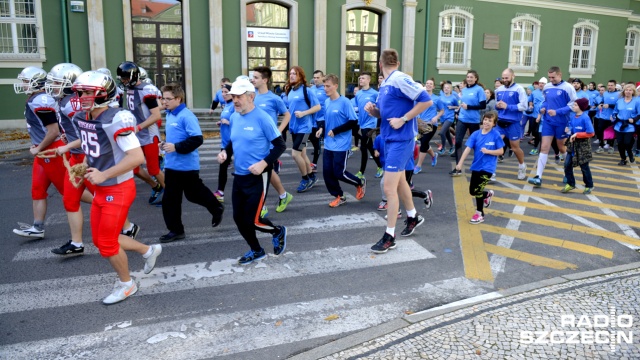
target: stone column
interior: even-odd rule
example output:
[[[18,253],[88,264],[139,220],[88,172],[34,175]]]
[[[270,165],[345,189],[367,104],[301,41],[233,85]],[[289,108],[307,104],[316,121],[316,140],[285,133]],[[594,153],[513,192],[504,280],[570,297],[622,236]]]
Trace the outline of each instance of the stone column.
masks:
[[[101,0],[87,0],[87,15],[89,20],[88,25],[89,38],[90,54],[91,68],[94,69],[105,67],[107,66],[106,61],[105,39],[104,28],[103,1]]]
[[[403,36],[402,47],[401,70],[408,75],[413,77],[414,63],[415,29],[417,1],[413,0],[405,0],[403,3],[404,7],[403,20]]]
[[[315,32],[314,43],[314,72],[316,69],[321,70],[325,73],[327,72],[326,66],[327,36],[327,0],[315,0],[315,13],[314,20],[315,18],[314,27]]]
[[[222,0],[209,0],[210,36],[211,77],[212,91],[212,97],[219,87],[220,79],[224,77],[223,50],[223,45],[222,8]]]

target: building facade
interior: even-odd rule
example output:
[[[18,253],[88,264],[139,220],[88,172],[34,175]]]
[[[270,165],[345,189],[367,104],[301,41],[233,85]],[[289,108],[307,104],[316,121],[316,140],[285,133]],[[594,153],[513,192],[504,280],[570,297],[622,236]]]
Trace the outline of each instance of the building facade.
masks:
[[[121,2],[102,0],[1,0],[0,5],[0,95],[5,106],[0,116],[0,128],[24,127],[22,97],[14,94],[12,85],[23,66],[41,66],[48,71],[59,62],[73,62],[85,70],[108,67],[114,74],[118,64],[125,60],[134,60],[146,69],[150,79],[160,86],[166,82],[177,81],[185,85],[188,106],[195,109],[207,109],[223,75],[232,79],[258,65],[270,66],[274,72],[273,87],[277,90],[286,82],[287,70],[294,65],[303,66],[309,79],[314,69],[336,74],[341,78],[341,93],[350,95],[362,70],[377,74],[377,60],[381,50],[390,47],[397,49],[401,57],[401,70],[422,81],[432,77],[438,82],[442,80],[461,81],[469,68],[478,71],[481,81],[490,86],[506,67],[514,68],[519,83],[530,83],[545,75],[551,65],[561,66],[565,77],[580,77],[584,82],[629,81],[640,81],[640,1],[634,0],[421,0],[125,0]]]

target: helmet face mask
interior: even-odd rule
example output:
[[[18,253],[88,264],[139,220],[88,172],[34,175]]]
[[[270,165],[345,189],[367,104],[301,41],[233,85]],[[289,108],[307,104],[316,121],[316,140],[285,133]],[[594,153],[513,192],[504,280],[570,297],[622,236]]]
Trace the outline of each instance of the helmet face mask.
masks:
[[[72,89],[77,95],[70,100],[74,111],[84,111],[89,112],[97,108],[108,107],[109,103],[116,97],[116,85],[112,78],[106,74],[95,71],[88,71],[80,75],[73,84]]]
[[[30,66],[23,69],[17,78],[19,82],[14,83],[14,92],[17,94],[31,94],[35,92],[43,89],[45,85],[47,74],[43,69],[34,66]]]
[[[137,85],[138,81],[140,78],[140,70],[138,66],[134,63],[130,61],[125,61],[118,66],[117,73],[117,77],[120,82],[124,87],[133,88]]]
[[[82,70],[76,65],[68,63],[62,63],[54,66],[47,76],[47,81],[45,85],[45,89],[50,96],[57,98],[73,93],[72,88],[73,83],[82,72]]]

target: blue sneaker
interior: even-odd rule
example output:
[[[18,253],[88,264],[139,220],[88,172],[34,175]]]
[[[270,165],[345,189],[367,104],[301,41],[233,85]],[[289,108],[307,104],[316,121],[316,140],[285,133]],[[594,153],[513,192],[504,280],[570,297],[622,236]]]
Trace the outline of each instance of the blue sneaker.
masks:
[[[384,171],[380,166],[379,168],[378,166],[377,171],[375,175],[375,178],[381,178],[383,176],[384,172]]]
[[[534,185],[534,187],[541,187],[541,178],[538,176],[533,177],[535,178],[530,178],[528,179],[528,183]]]
[[[285,226],[279,226],[277,227],[281,230],[280,231],[277,235],[274,235],[272,240],[274,247],[274,255],[279,255],[283,253],[286,248],[286,244],[287,230]]]
[[[312,188],[317,182],[318,181],[318,177],[315,175],[311,176],[310,177],[308,188],[307,190]]]
[[[251,262],[260,260],[266,257],[266,254],[263,248],[258,252],[254,252],[253,250],[249,250],[245,255],[238,260],[238,263],[242,265],[246,265],[251,263]]]
[[[419,174],[421,172],[422,168],[418,166],[416,166],[413,171],[414,174]]]
[[[437,153],[440,155],[444,155],[446,151],[445,147],[443,146]]]
[[[434,157],[432,159],[431,166],[434,167],[436,166],[438,158],[438,153],[436,152],[434,152]]]
[[[297,187],[297,192],[300,193],[302,193],[308,190],[309,189],[309,185],[311,180],[308,180],[302,179],[298,188]]]
[[[154,189],[152,189],[151,195],[149,199],[149,204],[154,205],[161,205],[162,201],[162,196],[164,192],[164,188],[162,188],[158,191],[157,191]]]

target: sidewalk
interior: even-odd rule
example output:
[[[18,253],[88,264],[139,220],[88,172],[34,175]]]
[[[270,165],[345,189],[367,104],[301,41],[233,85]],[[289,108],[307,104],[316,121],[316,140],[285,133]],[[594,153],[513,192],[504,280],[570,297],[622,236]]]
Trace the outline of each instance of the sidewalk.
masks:
[[[559,277],[536,283],[488,294],[414,314],[344,338],[295,356],[292,359],[498,359],[640,359],[640,262],[621,266]]]
[[[26,130],[14,130],[0,130],[0,153],[4,153],[12,151],[21,150],[26,150],[30,148],[31,144]]]

